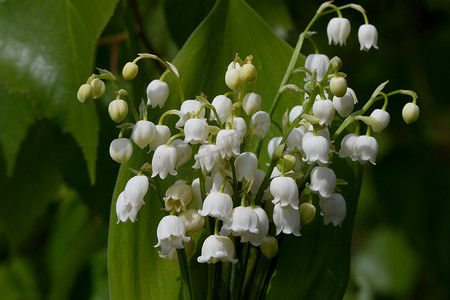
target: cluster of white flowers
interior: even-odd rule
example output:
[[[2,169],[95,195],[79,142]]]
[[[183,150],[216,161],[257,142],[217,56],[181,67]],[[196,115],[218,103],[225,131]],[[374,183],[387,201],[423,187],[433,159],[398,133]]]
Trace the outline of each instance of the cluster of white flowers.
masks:
[[[270,258],[275,255],[277,246],[272,235],[289,234],[300,236],[301,226],[313,221],[318,205],[325,224],[341,225],[346,215],[346,202],[336,186],[341,183],[331,166],[334,154],[363,164],[367,162],[375,164],[378,147],[377,141],[371,134],[381,132],[389,124],[390,116],[386,110],[389,96],[381,91],[385,84],[380,85],[363,108],[355,112],[356,94],[347,86],[346,75],[340,71],[343,62],[336,57],[330,60],[326,55],[317,53],[306,56],[305,67],[298,70],[305,72],[305,81],[300,89],[299,82],[287,84],[280,89],[280,94],[289,89],[303,92],[296,105],[284,114],[281,135],[268,137],[272,116],[261,108],[263,100],[256,90],[257,70],[250,55],[244,61],[237,55],[225,71],[224,78],[229,90],[209,101],[205,94],[186,101],[179,90],[181,107],[164,112],[156,125],[147,119],[147,109],[158,107],[164,108],[169,95],[169,86],[163,80],[167,72],[158,80],[151,81],[147,88],[148,102],[142,104],[136,122],[123,124],[118,138],[112,141],[110,151],[111,158],[119,163],[126,163],[133,154],[133,143],[152,157],[128,182],[116,202],[117,222],[136,221],[150,185],[160,187],[155,182],[177,175],[180,168],[190,168],[192,176],[176,182],[167,188],[161,200],[166,214],[159,223],[156,234],[161,257],[178,260],[176,250],[193,244],[195,232],[205,229],[209,236],[204,240],[198,262],[214,263],[219,261],[237,263],[233,241],[248,242],[255,247],[260,247],[263,254]],[[350,21],[340,16],[330,20],[327,30],[329,43],[344,45],[350,30]],[[126,98],[127,92],[121,89],[108,108],[112,121],[120,123],[128,115],[128,104],[120,98]],[[158,59],[179,80],[179,74],[175,66],[150,54],[142,54],[134,61],[126,64],[123,70],[123,78],[131,81],[138,73],[137,61],[143,58]],[[367,23],[359,28],[358,35],[362,51],[377,47],[377,32],[374,26]],[[406,123],[415,122],[419,113],[414,92],[401,90],[396,92],[411,95],[414,100],[403,109],[403,117]],[[177,114],[176,129],[164,125],[164,117]],[[373,110],[369,116],[363,116],[376,101],[385,99],[383,108]],[[338,137],[350,123],[356,123],[356,130],[342,137]],[[268,140],[267,156],[261,153],[262,139]],[[366,123],[366,135],[360,134],[360,122]],[[124,137],[125,131],[132,129],[129,139]],[[341,140],[340,145],[335,145],[335,140]],[[251,144],[258,145],[249,150]]]

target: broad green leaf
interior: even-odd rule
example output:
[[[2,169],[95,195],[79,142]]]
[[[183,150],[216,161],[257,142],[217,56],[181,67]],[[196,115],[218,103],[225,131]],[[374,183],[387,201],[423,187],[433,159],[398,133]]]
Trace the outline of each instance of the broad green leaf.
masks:
[[[2,299],[8,300],[23,299],[38,300],[43,298],[39,290],[38,281],[38,276],[33,269],[32,263],[25,258],[20,256],[14,256],[7,262],[2,262],[0,265],[0,288]]]
[[[31,103],[26,99],[26,95],[15,93],[8,93],[0,83],[0,108],[0,128],[3,128],[0,132],[0,143],[2,147],[4,159],[5,157],[7,175],[11,177],[15,164],[17,155],[20,149],[20,146],[26,136],[28,128],[34,121],[34,115]]]
[[[45,117],[54,119],[64,132],[72,134],[82,150],[88,165],[91,181],[94,181],[95,168],[98,140],[98,119],[93,105],[81,105],[76,99],[76,93],[79,86],[85,82],[92,69],[96,41],[109,18],[112,14],[116,1],[106,0],[89,1],[85,0],[77,1],[47,0],[41,1],[26,0],[22,1],[3,1],[0,5],[0,78],[8,90],[27,94],[33,103],[39,115]]]

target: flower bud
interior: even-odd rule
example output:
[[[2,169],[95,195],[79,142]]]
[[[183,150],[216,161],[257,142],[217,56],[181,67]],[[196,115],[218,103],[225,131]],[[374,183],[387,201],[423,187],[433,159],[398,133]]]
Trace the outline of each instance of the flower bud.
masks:
[[[89,84],[82,84],[78,90],[77,95],[77,99],[82,103],[86,103],[91,100],[93,99],[94,93],[94,88]]]
[[[116,100],[111,101],[108,107],[108,112],[112,120],[117,123],[121,122],[126,116],[128,112],[128,106],[126,102],[124,100],[120,99],[116,99]]]
[[[257,74],[257,72],[256,67],[252,64],[247,63],[242,66],[240,72],[240,77],[243,82],[248,83],[255,79]]]
[[[93,88],[93,99],[97,99],[101,97],[104,93],[106,89],[104,82],[101,79],[95,78],[90,83]]]
[[[409,103],[407,103],[403,108],[402,112],[402,116],[406,124],[409,124],[414,122],[418,119],[420,111],[419,107],[415,104],[411,102]]]
[[[260,95],[252,92],[253,93],[248,93],[244,96],[242,106],[247,115],[251,115],[255,113],[260,107],[262,102],[262,99]]]
[[[277,253],[278,249],[278,243],[275,237],[269,237],[267,241],[263,241],[261,245],[260,246],[261,251],[265,257],[266,256],[269,260],[270,259],[274,258]]]
[[[125,80],[131,80],[135,78],[138,72],[138,65],[132,62],[127,62],[124,67],[122,71],[122,75]]]
[[[378,123],[371,125],[374,132],[379,132],[386,128],[388,125],[390,120],[390,116],[388,112],[380,109],[376,109],[371,113],[370,117],[371,117],[379,121]]]
[[[345,78],[341,77],[333,77],[330,81],[330,89],[333,94],[337,97],[342,97],[346,94],[347,90],[347,83]]]
[[[285,154],[284,153],[283,158],[285,162],[285,172],[289,172],[290,171],[294,168],[296,164],[296,157],[290,154]],[[282,169],[282,163],[281,159],[277,161],[277,165],[276,166],[277,168],[281,173]]]
[[[159,80],[154,80],[149,83],[149,84],[146,91],[148,100],[147,105],[151,105],[153,109],[155,106],[163,107],[169,95],[169,89],[168,84],[164,82]]]
[[[309,203],[302,203],[299,207],[299,209],[301,224],[303,224],[303,225],[311,223],[314,219],[315,218],[316,210],[315,206]]]
[[[152,122],[144,120],[140,120],[135,124],[131,135],[131,139],[142,149],[148,145],[151,141],[155,139],[156,133],[155,125]]]
[[[230,69],[226,71],[225,78],[225,82],[228,87],[232,90],[237,90],[241,87],[242,83],[242,80],[240,76],[240,71],[236,69]]]
[[[116,139],[111,142],[109,150],[110,155],[113,160],[119,163],[124,163],[129,160],[132,154],[133,150],[133,148],[131,142],[126,138],[119,138],[121,139]]]
[[[211,104],[213,105],[217,113],[222,124],[226,123],[231,117],[232,115],[232,100],[223,95],[217,95],[213,100]],[[211,120],[216,120],[216,116],[212,111],[211,114]]]
[[[198,214],[198,210],[194,209],[188,209],[178,216],[183,220],[186,228],[186,234],[191,235],[198,231],[202,229],[205,223],[204,217],[203,217]]]

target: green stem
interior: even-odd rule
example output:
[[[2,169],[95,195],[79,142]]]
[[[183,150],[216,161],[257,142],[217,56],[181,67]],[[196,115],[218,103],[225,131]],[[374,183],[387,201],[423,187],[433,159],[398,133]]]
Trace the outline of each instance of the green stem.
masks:
[[[185,249],[177,249],[178,260],[179,264],[180,272],[182,278],[183,284],[183,289],[182,287],[183,294],[183,298],[189,300],[193,299],[192,288],[191,279]]]

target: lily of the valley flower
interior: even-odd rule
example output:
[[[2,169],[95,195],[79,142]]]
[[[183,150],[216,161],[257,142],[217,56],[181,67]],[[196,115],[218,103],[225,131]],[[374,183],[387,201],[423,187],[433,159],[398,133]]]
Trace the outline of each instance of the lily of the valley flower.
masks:
[[[365,164],[368,161],[375,165],[376,157],[378,150],[378,144],[375,138],[370,136],[360,136],[356,139],[355,144],[355,155],[358,160],[361,164]]]
[[[220,159],[220,155],[219,148],[214,144],[206,144],[199,147],[198,153],[194,155],[194,157],[196,161],[193,167],[193,168],[197,169],[201,167],[204,172],[210,172],[213,168],[219,161]]]
[[[209,215],[217,218],[223,221],[228,222],[230,221],[230,214],[233,207],[233,203],[231,198],[228,194],[217,191],[212,191],[205,199],[203,203],[203,208],[198,212],[201,216],[205,216]]]
[[[185,236],[186,231],[185,226],[183,222],[179,217],[173,215],[169,215],[163,217],[158,225],[157,229],[157,233],[158,243],[153,247],[161,247],[161,254],[163,255],[167,254],[174,248],[180,249],[184,248],[183,242],[185,243],[190,241],[190,237]]]
[[[323,216],[325,226],[331,222],[335,226],[340,225],[344,219],[346,215],[346,205],[344,197],[340,194],[336,193],[326,198],[319,196],[319,204],[321,209],[321,213]]]
[[[220,154],[223,159],[228,159],[234,155],[240,155],[240,149],[239,149],[241,141],[239,132],[234,129],[223,129],[218,132],[216,139],[216,144],[219,149]]]
[[[340,116],[345,117],[346,117],[352,113],[354,106],[354,101],[353,97],[350,92],[347,91],[345,95],[342,97],[338,97],[334,96],[333,99],[333,105],[336,110]]]
[[[159,146],[155,151],[152,160],[152,178],[159,175],[161,179],[165,179],[169,173],[174,176],[177,175],[177,171],[175,169],[177,154],[176,148],[172,146],[168,146],[164,144]]]
[[[256,155],[254,153],[250,152],[243,152],[237,157],[235,161],[236,173],[236,179],[241,182],[244,177],[247,181],[251,179],[253,176],[254,171],[257,169],[258,165],[258,159]]]
[[[179,216],[185,224],[186,232],[187,235],[192,235],[196,232],[202,229],[205,223],[204,218],[198,214],[198,210],[194,209],[188,209],[179,215]]]
[[[163,199],[165,203],[165,211],[175,210],[176,212],[180,212],[181,208],[186,209],[187,205],[192,201],[192,192],[190,186],[183,181],[181,181],[174,184],[167,189],[165,196]]]
[[[147,176],[143,175],[138,175],[131,178],[127,183],[124,190],[124,197],[126,203],[130,203],[133,208],[145,203],[143,199],[148,190],[149,182]]]
[[[330,125],[333,120],[335,112],[335,109],[331,100],[327,99],[320,99],[322,100],[315,101],[313,105],[313,113],[316,117],[320,119],[320,120],[319,124],[327,126]]]
[[[187,100],[183,102],[181,106],[178,114],[180,118],[176,124],[176,127],[182,127],[185,125],[186,121],[195,116],[198,110],[199,110],[202,105],[199,101],[195,100]],[[198,117],[200,118],[204,118],[205,112],[204,108],[199,113]]]
[[[339,45],[341,46],[346,44],[346,40],[350,32],[351,26],[349,20],[345,18],[339,17],[335,17],[330,20],[327,27],[327,33],[330,46],[332,42],[335,45]]]
[[[255,113],[260,107],[262,102],[262,99],[260,95],[256,93],[252,92],[248,93],[244,96],[242,106],[247,115],[251,115]]]
[[[226,123],[231,118],[232,106],[232,102],[230,99],[223,95],[219,95],[214,98],[211,104],[213,105],[217,113],[222,124]],[[215,114],[211,112],[211,116],[210,119],[212,120],[216,120],[216,118]]]
[[[259,111],[252,115],[252,116],[250,120],[250,129],[253,134],[260,138],[264,138],[267,133],[269,129],[271,124],[270,117],[268,113],[264,111]]]
[[[384,110],[380,109],[376,109],[371,113],[370,117],[371,117],[379,121],[379,122],[372,125],[371,125],[374,132],[379,132],[386,128],[388,125],[390,121],[390,116],[388,112]]]
[[[169,127],[165,125],[156,125],[155,128],[155,137],[150,143],[150,148],[155,151],[157,147],[164,144],[170,139],[171,133]]]
[[[196,260],[200,263],[216,263],[220,261],[223,262],[230,262],[234,264],[237,263],[237,259],[233,259],[234,253],[235,252],[233,243],[229,237],[216,235],[211,235],[203,242],[201,254]]]
[[[300,228],[300,215],[298,209],[293,209],[290,205],[282,207],[280,204],[275,204],[273,211],[273,220],[276,226],[276,236],[282,232],[286,234],[294,234],[295,236],[299,236],[302,234],[299,232]]]
[[[237,130],[240,136],[241,142],[242,142],[244,138],[247,131],[247,126],[245,120],[241,117],[233,117],[232,128],[233,129]]]
[[[267,234],[269,229],[269,220],[265,210],[260,207],[254,207],[256,208],[252,208],[258,217],[258,220],[256,228],[258,229],[258,233],[253,233],[249,231],[247,232],[241,233],[241,243],[249,242],[254,246],[256,247],[261,245],[261,243],[268,240]]]
[[[414,122],[418,119],[420,111],[419,107],[414,103],[410,102],[405,105],[402,110],[402,116],[406,124],[409,124]]]
[[[258,216],[254,210],[250,207],[238,206],[232,210],[231,214],[231,218],[229,222],[225,222],[221,230],[221,235],[227,235],[231,232],[235,236],[239,236],[246,233],[257,233],[260,231],[257,227],[258,223]]]
[[[137,214],[143,204],[143,202],[139,203],[137,206],[133,207],[130,203],[125,200],[124,192],[121,192],[118,197],[116,203],[116,212],[118,220],[117,225],[120,221],[125,223],[128,219],[134,223],[137,219]]]
[[[311,136],[305,134],[302,140],[302,145],[305,156],[301,159],[309,164],[312,164],[316,162],[320,164],[327,164],[329,157],[330,143],[325,137],[321,136]]]
[[[278,204],[282,207],[289,206],[297,210],[299,205],[298,192],[298,187],[294,179],[290,177],[284,177],[282,176],[280,177],[273,178],[270,184],[270,191],[274,198],[272,201],[274,204]]]
[[[157,106],[162,107],[163,107],[169,95],[169,89],[168,84],[164,82],[159,80],[152,80],[148,86],[146,91],[148,100],[147,105],[151,105],[153,108]]]
[[[353,161],[357,160],[357,157],[355,153],[355,144],[358,137],[358,136],[352,133],[351,134],[347,134],[343,139],[341,143],[341,148],[339,152],[339,157],[343,158],[348,157],[352,159]]]
[[[305,68],[312,72],[316,69],[317,77],[317,81],[321,81],[323,79],[327,72],[329,65],[330,61],[328,57],[326,55],[322,54],[312,54],[308,55],[305,61]],[[310,74],[306,73],[305,80],[310,82],[311,78]]]
[[[133,130],[131,135],[131,139],[142,149],[147,146],[150,142],[156,138],[156,128],[154,124],[152,122],[144,120],[140,120],[134,125]]]
[[[184,126],[185,142],[188,143],[194,144],[203,143],[207,143],[209,133],[207,128],[208,124],[205,119],[203,119],[194,118],[192,119],[187,120]]]
[[[175,168],[177,169],[182,165],[190,160],[192,156],[192,151],[191,146],[180,139],[175,139],[175,140],[171,142],[171,146],[175,147],[177,151],[177,155]]]
[[[121,138],[119,139],[115,139],[111,142],[109,150],[110,155],[113,160],[119,163],[124,163],[129,160],[133,152],[133,147],[130,141],[126,138]]]
[[[360,50],[368,51],[371,47],[378,49],[377,43],[378,37],[378,33],[376,27],[371,24],[364,24],[359,27],[358,34],[358,38],[361,46]]]
[[[310,172],[311,183],[308,188],[313,192],[319,193],[323,197],[330,197],[334,190],[336,186],[336,176],[333,170],[329,168],[325,167],[317,166]]]

